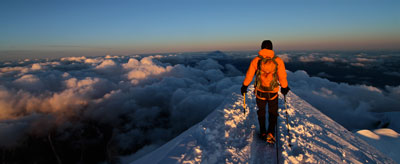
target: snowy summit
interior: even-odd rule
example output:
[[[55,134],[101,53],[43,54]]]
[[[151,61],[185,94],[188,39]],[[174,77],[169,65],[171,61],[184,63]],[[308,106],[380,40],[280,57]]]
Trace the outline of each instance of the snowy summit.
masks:
[[[286,118],[283,97],[280,97],[278,125],[278,141],[275,146],[269,145],[262,141],[258,137],[258,128],[255,98],[252,92],[248,92],[246,102],[247,106],[245,115],[243,111],[243,97],[235,93],[210,114],[202,121],[159,148],[132,162],[132,164],[147,163],[396,163],[392,159],[386,156],[322,113],[293,93],[289,93],[287,99],[288,118],[290,127],[291,147],[288,144],[288,133],[286,125]],[[134,157],[125,157],[123,161],[127,162]]]

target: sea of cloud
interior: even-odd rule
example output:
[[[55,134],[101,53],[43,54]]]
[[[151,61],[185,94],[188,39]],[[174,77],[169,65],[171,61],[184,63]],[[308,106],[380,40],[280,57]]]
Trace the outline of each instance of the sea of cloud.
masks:
[[[400,131],[400,122],[396,120],[391,116],[400,111],[400,82],[398,74],[400,74],[400,53],[393,51],[369,51],[363,52],[357,51],[335,52],[331,51],[323,52],[303,52],[297,51],[289,52],[277,52],[277,55],[284,60],[288,73],[289,85],[295,93],[350,130],[365,129],[373,129],[387,127]],[[256,56],[257,52],[242,52],[222,53],[217,51],[212,53],[212,57],[221,63],[231,63],[244,74],[248,67],[249,62]],[[175,56],[175,61],[184,62],[190,60],[190,57],[179,56]]]
[[[363,84],[380,88],[381,89],[385,89],[387,85],[392,86],[396,86],[400,85],[399,79],[400,71],[400,53],[392,51],[377,51],[357,52],[359,51],[337,52],[329,51],[327,52],[317,52],[319,53],[311,52],[307,53],[303,52],[287,52],[279,54],[287,61],[287,68],[292,71],[301,70],[305,70],[309,75],[326,78],[332,81],[340,83],[348,83],[354,85]]]
[[[214,109],[219,106],[228,95],[239,91],[246,70],[251,59],[255,57],[254,53],[224,53],[217,51],[210,53],[172,54],[141,56],[66,57],[59,59],[43,59],[2,62],[0,66],[0,147],[5,151],[25,148],[21,145],[32,142],[32,138],[57,143],[69,142],[81,145],[80,147],[67,148],[71,151],[81,151],[82,145],[105,143],[104,149],[108,156],[98,160],[110,160],[111,156],[131,153],[148,146],[162,144],[201,120]],[[354,77],[359,78],[357,71],[360,67],[368,70],[375,69],[380,70],[369,77],[373,79],[378,72],[388,77],[396,78],[399,73],[395,60],[397,56],[389,55],[369,55],[360,53],[355,55],[308,53],[299,52],[293,53],[277,53],[287,64],[289,85],[292,91],[345,127],[350,130],[389,127],[399,132],[399,122],[390,116],[400,111],[400,85],[377,87],[363,83],[353,84],[338,81]],[[349,72],[344,75],[334,73],[344,69]],[[90,131],[89,135],[82,131]]]
[[[295,93],[307,101],[321,111],[350,130],[365,129],[372,129],[388,127],[400,132],[400,122],[393,118],[394,113],[400,112],[400,81],[397,75],[400,74],[400,53],[388,51],[348,52],[302,52],[296,51],[294,52],[277,52],[277,55],[284,60],[288,73],[289,85]],[[243,52],[223,53],[216,51],[210,56],[221,63],[231,63],[244,74],[248,67],[249,62],[256,56],[256,52]],[[190,60],[191,56],[173,56],[174,60],[164,60],[167,61],[178,61],[181,63]]]
[[[400,81],[398,75],[400,71],[400,53],[396,52],[388,52],[373,51],[369,52],[290,52],[280,53],[279,56],[285,60],[287,68],[293,72],[288,71],[288,78],[292,91],[345,127],[350,130],[365,129],[373,129],[389,127],[399,132],[400,123],[397,119],[393,119],[392,115],[396,115],[400,110]]]
[[[118,150],[117,154],[134,152],[146,145],[166,142],[194,124],[202,120],[205,116],[222,103],[226,96],[239,89],[242,79],[240,72],[233,65],[221,65],[216,60],[210,59],[199,60],[193,67],[180,64],[173,65],[162,63],[157,60],[161,56],[133,57],[106,56],[93,58],[81,57],[68,57],[50,61],[46,60],[29,60],[3,63],[0,69],[0,147],[6,148],[13,147],[18,147],[28,139],[34,137],[45,140],[51,133],[53,142],[73,140],[82,133],[80,129],[85,129],[90,125],[105,125],[113,130],[103,132],[102,127],[96,127],[93,138],[85,138],[91,140],[103,140],[114,145],[108,146]]]
[[[332,82],[326,79],[318,77],[311,77],[304,71],[298,71],[294,72],[288,72],[288,80],[293,92],[336,121],[345,127],[350,130],[363,129],[375,129],[390,126],[391,122],[396,122],[397,120],[391,119],[384,113],[388,112],[400,112],[400,86],[394,87],[387,86],[385,90],[380,89],[372,86],[362,85],[350,85],[346,83],[340,83]],[[400,129],[396,129],[396,131],[400,131]]]

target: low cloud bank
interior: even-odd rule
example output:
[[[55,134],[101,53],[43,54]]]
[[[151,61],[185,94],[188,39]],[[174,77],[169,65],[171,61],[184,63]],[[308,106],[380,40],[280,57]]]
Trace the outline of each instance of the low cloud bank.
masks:
[[[304,71],[300,71],[292,72],[288,71],[288,76],[289,84],[293,92],[317,108],[345,127],[350,130],[361,129],[374,129],[389,126],[390,122],[396,121],[391,119],[384,115],[384,112],[400,112],[400,86],[395,87],[387,86],[385,90],[379,89],[375,87],[363,85],[351,85],[344,83],[335,83],[323,78],[315,77],[311,77]],[[400,129],[396,129],[396,131],[400,131]]]
[[[354,51],[338,52],[333,51],[307,52],[293,51],[291,52],[278,52],[277,54],[282,57],[285,61],[286,68],[292,71],[305,70],[310,76],[317,76],[329,79],[331,81],[340,83],[344,82],[353,85],[360,85],[362,84],[376,87],[384,90],[387,85],[394,86],[400,85],[398,78],[400,75],[399,71],[400,69],[400,56],[398,51],[367,51],[362,53]]]
[[[243,70],[248,68],[251,58],[232,55],[228,56],[215,51],[211,57],[203,54],[183,55],[162,55],[143,57],[108,56],[104,57],[68,57],[57,60],[30,60],[2,63],[0,69],[0,148],[6,161],[23,163],[27,161],[41,163],[50,161],[57,162],[54,156],[43,156],[43,154],[54,154],[50,144],[54,146],[63,162],[75,163],[79,162],[92,163],[103,161],[114,162],[120,155],[130,154],[139,150],[148,151],[149,147],[153,148],[167,141],[201,120],[209,113],[223,102],[224,98],[235,92],[239,92],[243,78]],[[352,85],[334,82],[318,77],[312,77],[304,71],[288,72],[289,85],[293,92],[350,130],[361,129],[391,128],[399,132],[397,119],[386,113],[398,113],[400,109],[400,86],[395,87],[387,86],[383,89],[365,85]],[[343,60],[350,61],[351,59],[332,56],[322,56],[317,53],[300,59],[307,63],[318,61],[333,63]],[[366,54],[359,54],[357,62],[370,63],[375,61],[366,58]],[[280,55],[289,63],[298,60],[298,56],[293,57],[289,54]],[[326,77],[333,76],[321,71],[319,74]],[[234,65],[220,63],[233,63]]]
[[[116,157],[122,154],[132,153],[147,145],[164,143],[178,134],[201,120],[221,103],[227,95],[239,90],[243,78],[238,70],[229,64],[224,66],[212,59],[204,60],[193,66],[163,64],[151,56],[142,58],[128,57],[105,57],[93,58],[79,57],[63,58],[57,61],[45,61],[26,63],[19,66],[9,66],[0,68],[0,77],[2,82],[0,86],[0,146],[4,151],[8,161],[17,161],[22,157],[29,161],[47,161],[41,157],[34,157],[33,152],[25,151],[27,144],[34,145],[46,144],[35,151],[52,154],[49,143],[53,142],[58,152],[69,152],[62,155],[64,161],[68,157],[71,162],[92,162],[106,160],[112,161]],[[16,150],[15,156],[11,155],[11,150]],[[99,154],[92,153],[96,148]],[[82,152],[85,158],[79,158]],[[33,153],[31,155],[17,153]],[[53,157],[47,157],[54,161]]]

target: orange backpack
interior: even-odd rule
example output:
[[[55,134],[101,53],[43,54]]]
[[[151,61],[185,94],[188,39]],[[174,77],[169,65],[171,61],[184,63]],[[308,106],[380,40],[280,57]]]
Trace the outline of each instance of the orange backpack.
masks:
[[[265,58],[259,55],[260,60],[258,62],[256,74],[256,78],[255,85],[256,90],[267,91],[273,91],[277,86],[278,88],[279,84],[277,74],[278,65],[276,61],[275,62],[276,57],[275,54],[273,58]]]

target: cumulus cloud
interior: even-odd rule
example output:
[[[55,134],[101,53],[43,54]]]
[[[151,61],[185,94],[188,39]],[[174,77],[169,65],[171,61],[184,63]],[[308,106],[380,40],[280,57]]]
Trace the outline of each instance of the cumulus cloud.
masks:
[[[310,54],[312,55],[302,56],[300,56],[299,59],[300,62],[313,62],[317,61],[317,59],[314,55]]]
[[[321,61],[328,62],[335,62],[335,59],[330,57],[325,57],[325,56],[321,58]]]
[[[374,59],[371,59],[360,57],[359,58],[355,58],[356,61],[361,62],[374,62],[378,60]]]
[[[111,68],[117,66],[117,64],[112,60],[104,60],[100,65],[96,66],[96,69],[104,69]]]
[[[352,84],[360,84],[371,85],[383,89],[387,85],[395,86],[399,85],[396,78],[396,72],[400,69],[400,65],[397,64],[400,60],[397,52],[380,52],[368,51],[368,53],[350,52],[327,52],[312,53],[308,52],[304,53],[296,51],[288,52],[291,61],[284,63],[290,71],[305,70],[312,76],[317,76],[324,77],[336,82],[346,82]],[[354,75],[352,78],[346,78],[349,74]],[[332,76],[323,76],[326,74],[331,75]],[[323,71],[325,74],[318,74]]]
[[[399,87],[391,87],[387,86],[385,90],[379,89],[375,87],[363,85],[351,85],[344,83],[337,83],[329,81],[329,80],[317,77],[311,77],[304,71],[300,71],[292,72],[288,71],[288,77],[289,83],[294,93],[295,93],[326,114],[350,130],[367,128],[368,129],[373,129],[383,124],[387,124],[379,113],[388,112],[400,112],[400,103],[399,101],[400,97]]]
[[[70,61],[81,62],[87,59],[85,56],[80,56],[82,57],[64,57],[59,60],[63,61]]]
[[[247,69],[250,60],[247,54],[232,62],[224,55],[216,53],[210,56],[215,59],[208,59],[207,54],[194,54],[192,55],[176,55],[172,54],[142,57],[138,56],[129,57],[119,56],[93,57],[67,57],[55,60],[33,60],[3,63],[0,68],[0,137],[0,147],[13,146],[10,152],[25,149],[20,143],[43,144],[48,144],[49,135],[64,150],[72,153],[77,152],[71,158],[80,157],[81,147],[88,149],[100,145],[108,154],[101,157],[117,155],[134,152],[149,145],[160,145],[202,119],[222,102],[226,96],[238,91],[243,80],[243,69]],[[392,118],[380,113],[385,112],[399,112],[400,86],[380,88],[363,85],[351,85],[343,83],[336,83],[322,78],[312,77],[304,71],[289,72],[288,77],[292,91],[349,129],[368,128],[374,128],[391,123]],[[353,57],[330,55],[301,53],[301,54],[284,54],[278,55],[287,62],[289,68],[291,63],[300,62],[304,64],[321,61],[330,64],[346,61],[358,61]],[[328,70],[316,71],[319,76],[328,77],[337,77],[337,66],[332,73]],[[370,65],[374,61],[361,59],[357,63]],[[353,73],[347,77],[352,80],[356,77]],[[41,147],[36,150],[47,150],[47,148]],[[385,71],[389,74],[396,75],[391,71]],[[368,58],[365,56],[355,56],[359,58]]]
[[[108,56],[95,58],[79,57],[68,57],[53,61],[32,63],[14,67],[10,66],[1,68],[2,73],[0,77],[5,81],[0,86],[0,147],[13,146],[24,150],[24,146],[17,143],[38,142],[27,138],[35,137],[47,141],[49,136],[53,136],[52,141],[60,144],[66,142],[80,144],[95,144],[108,143],[107,149],[114,149],[120,154],[134,152],[147,145],[163,143],[202,119],[222,102],[227,95],[238,90],[243,79],[240,72],[233,66],[229,64],[223,65],[212,59],[200,60],[195,66],[165,64],[158,61],[159,57],[127,57]],[[80,152],[78,148],[64,145],[65,149]],[[92,134],[85,137],[77,137],[86,133]],[[110,127],[114,130],[106,130]],[[42,149],[38,147],[38,152]]]
[[[100,63],[105,59],[101,58],[87,58],[89,59],[85,59],[84,62],[88,64],[96,64]]]
[[[218,62],[212,59],[205,59],[207,60],[203,60],[198,63],[196,67],[204,70],[213,70],[222,69],[223,67],[217,63]]]
[[[13,81],[13,83],[17,88],[21,88],[22,89],[32,91],[39,90],[44,88],[44,84],[41,81],[36,75],[30,74],[26,74],[24,75],[23,75],[17,79]]]
[[[41,65],[37,63],[33,64],[31,69],[34,70],[38,70],[42,69]]]
[[[133,85],[139,84],[139,82],[150,77],[155,77],[164,73],[170,72],[173,67],[171,66],[166,66],[166,67],[158,65],[153,62],[153,57],[146,57],[144,58],[143,58],[139,61],[133,58],[129,59],[128,63],[123,64],[123,68],[127,71],[129,71],[126,75],[127,79],[129,79]]]
[[[290,62],[294,63],[299,62],[307,64],[308,63],[313,64],[311,63],[317,62],[326,63],[331,65],[336,63],[337,64],[343,63],[350,64],[356,66],[361,66],[361,64],[367,64],[371,66],[376,66],[383,63],[386,60],[391,60],[394,55],[383,55],[379,53],[377,53],[371,52],[371,54],[367,54],[363,53],[359,54],[349,53],[351,52],[333,53],[326,52],[314,53],[306,53],[292,52],[289,56],[287,52],[281,55],[285,62]]]
[[[289,55],[290,54],[285,53],[284,54],[280,54],[276,55],[278,56],[285,62],[290,62],[291,58]]]
[[[358,67],[365,67],[365,64],[361,63],[351,63],[350,65]]]
[[[334,62],[338,59],[335,59],[337,56],[321,54],[319,53],[313,53],[306,55],[300,55],[302,56],[298,57],[298,61],[301,62],[307,63],[310,62]]]
[[[23,85],[27,85],[38,82],[39,80],[40,82],[39,77],[38,79],[35,75],[29,74],[25,74],[27,75],[24,75],[21,77],[15,80],[16,83],[22,83]]]

